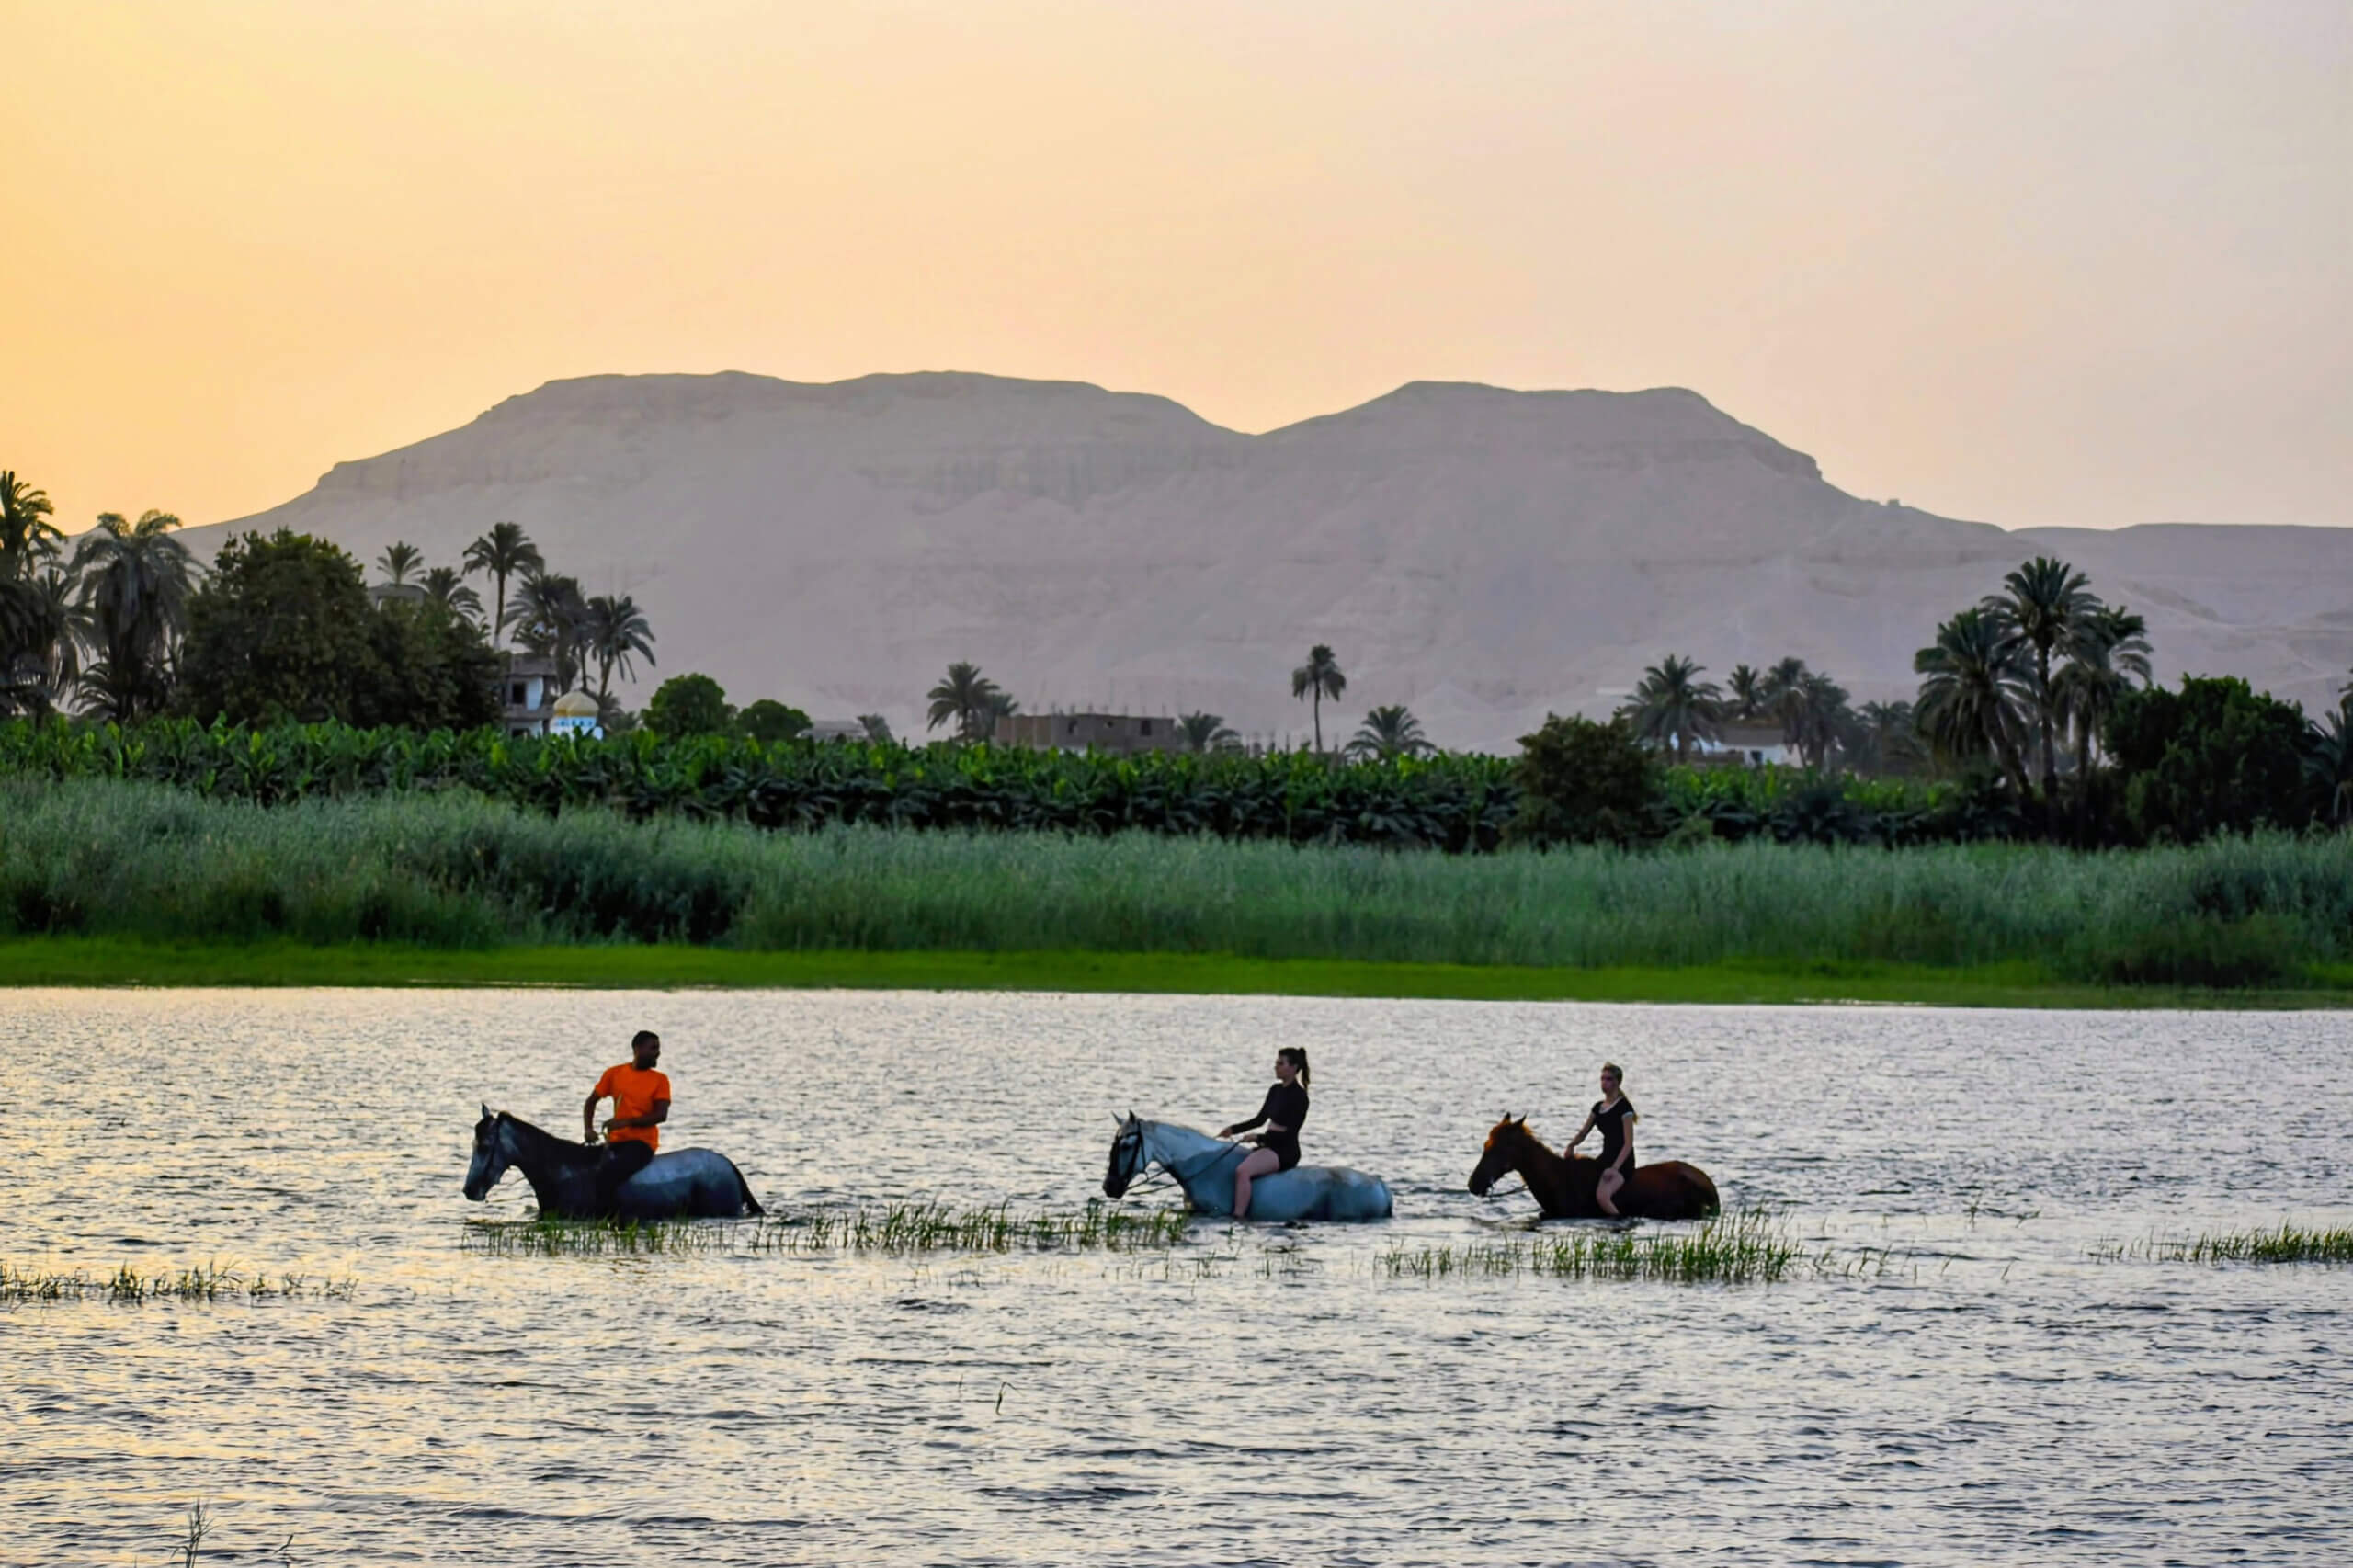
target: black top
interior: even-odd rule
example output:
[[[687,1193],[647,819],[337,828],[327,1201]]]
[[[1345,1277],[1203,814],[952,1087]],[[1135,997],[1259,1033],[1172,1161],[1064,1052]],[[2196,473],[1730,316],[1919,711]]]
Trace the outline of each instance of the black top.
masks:
[[[1625,1122],[1635,1112],[1631,1101],[1621,1096],[1614,1108],[1605,1108],[1604,1102],[1597,1101],[1592,1108],[1591,1116],[1603,1139],[1599,1159],[1605,1168],[1612,1167],[1627,1143]],[[1630,1160],[1626,1174],[1631,1174],[1631,1164]]]
[[[1259,1111],[1250,1119],[1235,1125],[1235,1131],[1244,1131],[1266,1122],[1279,1123],[1288,1131],[1279,1132],[1270,1131],[1260,1138],[1261,1145],[1283,1156],[1286,1167],[1296,1163],[1299,1155],[1298,1132],[1309,1110],[1309,1096],[1306,1089],[1295,1082],[1287,1084],[1279,1082],[1270,1087]]]

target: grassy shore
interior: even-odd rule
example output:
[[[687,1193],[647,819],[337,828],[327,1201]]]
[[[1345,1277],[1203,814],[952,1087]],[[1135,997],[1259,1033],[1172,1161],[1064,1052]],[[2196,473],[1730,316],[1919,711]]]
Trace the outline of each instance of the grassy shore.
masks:
[[[1702,1001],[1851,1000],[2056,1005],[2353,1001],[2353,838],[2272,838],[2097,855],[2010,844],[1887,850],[1746,844],[1643,854],[1599,848],[1475,857],[1127,835],[904,833],[860,826],[795,835],[665,817],[641,823],[593,809],[549,818],[461,792],[369,797],[265,808],[131,783],[0,782],[0,983],[915,986]]]
[[[314,946],[279,941],[242,944],[176,944],[83,937],[0,939],[0,986],[493,987],[970,990],[1713,1004],[1865,1004],[2014,1007],[2353,1007],[2353,972],[2336,972],[2296,988],[2234,989],[2092,985],[2069,982],[2027,964],[1995,964],[1963,970],[1884,963],[1573,968],[1258,959],[1198,953],[753,951],[671,944],[438,949],[387,943]]]

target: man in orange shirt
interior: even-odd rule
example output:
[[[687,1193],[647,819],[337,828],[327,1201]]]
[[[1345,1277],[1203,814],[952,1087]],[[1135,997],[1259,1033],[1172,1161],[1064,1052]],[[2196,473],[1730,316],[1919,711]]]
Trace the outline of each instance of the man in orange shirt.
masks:
[[[668,1118],[672,1089],[667,1076],[655,1069],[662,1051],[659,1037],[651,1030],[640,1030],[632,1040],[632,1062],[607,1068],[584,1104],[584,1142],[597,1142],[595,1117],[599,1100],[611,1097],[615,1114],[605,1121],[606,1155],[597,1174],[599,1208],[610,1212],[618,1188],[651,1162],[659,1146],[658,1127]]]

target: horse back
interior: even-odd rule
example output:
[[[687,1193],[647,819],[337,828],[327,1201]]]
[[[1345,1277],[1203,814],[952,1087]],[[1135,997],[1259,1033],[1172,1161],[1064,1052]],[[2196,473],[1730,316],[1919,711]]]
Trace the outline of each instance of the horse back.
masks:
[[[1641,1217],[1675,1220],[1701,1218],[1721,1209],[1718,1194],[1711,1178],[1697,1167],[1679,1160],[1638,1166],[1628,1184]],[[1621,1211],[1630,1211],[1624,1195],[1617,1200]]]
[[[624,1219],[732,1218],[762,1211],[733,1161],[714,1149],[690,1148],[659,1154],[619,1189],[616,1201]]]

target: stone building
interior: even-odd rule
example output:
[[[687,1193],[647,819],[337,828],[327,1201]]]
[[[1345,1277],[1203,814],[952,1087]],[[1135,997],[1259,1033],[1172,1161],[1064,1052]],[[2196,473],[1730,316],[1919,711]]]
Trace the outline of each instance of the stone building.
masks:
[[[1184,750],[1183,735],[1175,718],[1086,712],[1080,713],[1017,714],[999,720],[993,739],[998,744],[1043,750],[1083,752],[1090,749],[1118,755]]]

